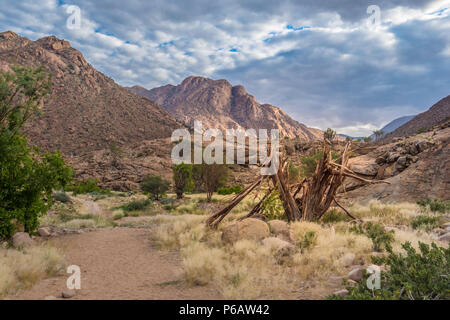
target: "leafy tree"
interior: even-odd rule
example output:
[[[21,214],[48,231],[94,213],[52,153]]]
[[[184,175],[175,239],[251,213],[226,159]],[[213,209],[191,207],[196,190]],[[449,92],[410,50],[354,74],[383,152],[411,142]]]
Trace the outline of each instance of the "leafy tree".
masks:
[[[224,185],[226,181],[228,170],[227,165],[215,164],[204,164],[194,165],[193,170],[193,175],[195,183],[197,187],[202,187],[207,194],[207,202],[211,202],[213,192],[214,192],[220,187]]]
[[[150,198],[154,199],[155,200],[159,200],[164,196],[170,185],[170,182],[161,178],[162,177],[151,175],[147,175],[141,183],[140,185],[142,190],[143,191],[149,194]]]
[[[178,199],[182,199],[184,193],[192,190],[194,182],[193,181],[192,164],[187,164],[181,163],[173,167],[173,178],[175,191]]]
[[[372,141],[372,138],[370,137],[364,137],[363,140],[365,143],[368,143]]]
[[[332,141],[335,139],[336,135],[336,131],[332,130],[334,129],[329,128],[325,131],[324,132],[324,136],[327,140]]]
[[[374,135],[376,136],[376,140],[377,140],[384,135],[384,132],[381,130],[375,130],[377,131],[373,131]]]
[[[13,72],[0,73],[0,238],[9,238],[15,233],[14,220],[23,225],[26,232],[33,232],[39,225],[38,218],[46,213],[53,203],[52,190],[56,188],[62,188],[70,181],[72,174],[72,169],[66,165],[60,153],[43,153],[36,147],[29,146],[27,140],[21,132],[21,128],[34,114],[38,113],[43,100],[50,92],[51,77],[43,68],[13,67]]]

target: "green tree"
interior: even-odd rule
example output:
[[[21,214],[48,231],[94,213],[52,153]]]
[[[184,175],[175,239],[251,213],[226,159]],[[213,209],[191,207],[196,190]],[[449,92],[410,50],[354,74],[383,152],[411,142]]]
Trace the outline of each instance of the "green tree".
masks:
[[[228,169],[226,165],[216,164],[204,164],[194,165],[193,170],[193,175],[195,183],[197,188],[201,187],[206,192],[207,196],[207,202],[211,202],[213,192],[217,191],[217,189],[225,184],[228,172]]]
[[[194,182],[193,181],[192,165],[188,164],[180,163],[182,164],[175,165],[173,169],[173,178],[175,191],[178,199],[182,199],[184,193],[192,190]]]
[[[365,143],[368,143],[372,141],[372,138],[370,137],[364,137],[363,140]]]
[[[153,175],[147,175],[143,180],[140,185],[142,190],[143,191],[149,194],[150,198],[154,200],[160,200],[165,194],[169,188],[170,184],[170,182],[161,178],[161,177]]]
[[[324,132],[324,137],[331,142],[332,141],[335,139],[336,135],[336,131],[332,130],[334,129],[329,128],[325,131]]]
[[[376,140],[377,140],[384,135],[384,132],[381,130],[375,130],[377,131],[373,131],[374,136],[375,134]]]
[[[60,153],[43,153],[36,147],[29,146],[27,140],[21,132],[21,128],[34,114],[38,113],[43,100],[50,92],[51,77],[43,68],[13,67],[13,72],[0,73],[0,238],[10,238],[15,232],[14,220],[23,225],[26,232],[34,232],[39,225],[38,218],[46,213],[53,203],[52,191],[56,188],[62,188],[70,181],[72,174],[72,169],[65,164]]]

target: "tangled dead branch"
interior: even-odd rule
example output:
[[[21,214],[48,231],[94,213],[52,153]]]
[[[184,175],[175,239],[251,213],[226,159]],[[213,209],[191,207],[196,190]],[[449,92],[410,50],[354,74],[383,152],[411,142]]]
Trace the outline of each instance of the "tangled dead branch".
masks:
[[[211,227],[216,228],[229,212],[256,188],[262,184],[264,180],[267,180],[269,187],[262,199],[255,205],[246,217],[250,217],[261,212],[263,208],[262,204],[266,198],[270,196],[273,192],[278,191],[288,221],[304,220],[309,221],[320,219],[324,213],[328,210],[333,202],[345,212],[349,216],[353,219],[355,219],[336,199],[336,194],[338,190],[343,184],[346,177],[353,178],[368,184],[381,183],[389,183],[381,180],[367,180],[359,177],[351,170],[347,167],[349,158],[349,149],[350,143],[347,143],[341,155],[337,160],[333,160],[329,147],[329,143],[325,138],[322,157],[318,162],[314,174],[308,179],[304,179],[299,183],[292,185],[288,183],[287,163],[286,159],[281,159],[277,174],[269,176],[262,176],[231,200],[229,204],[219,211],[207,219],[206,223]]]

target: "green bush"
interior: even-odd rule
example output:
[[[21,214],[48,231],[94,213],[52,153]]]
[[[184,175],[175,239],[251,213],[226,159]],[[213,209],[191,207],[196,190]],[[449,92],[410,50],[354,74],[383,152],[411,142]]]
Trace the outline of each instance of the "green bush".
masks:
[[[219,195],[223,195],[238,194],[242,192],[242,187],[238,185],[234,185],[236,186],[225,187],[219,188],[217,192],[218,192]]]
[[[85,182],[81,181],[76,181],[65,189],[68,191],[72,191],[74,195],[92,193],[90,194],[99,195],[108,195],[112,194],[110,189],[102,189],[97,185],[98,181],[96,179],[88,178]]]
[[[71,201],[70,196],[68,195],[64,192],[58,192],[54,194],[53,195],[53,199],[54,201],[58,201],[64,203],[70,203]]]
[[[10,238],[15,231],[15,225],[11,222],[15,220],[20,224],[24,225],[25,231],[30,233],[35,231],[39,224],[38,218],[46,213],[53,204],[52,190],[62,188],[71,180],[72,170],[65,163],[60,153],[42,153],[38,148],[29,146],[27,140],[21,132],[22,127],[31,116],[39,112],[39,107],[43,98],[50,94],[51,76],[41,68],[27,68],[13,67],[14,73],[0,73],[0,238]]]
[[[143,210],[149,206],[151,205],[151,201],[147,199],[145,200],[138,200],[130,202],[119,207],[122,209],[126,212],[134,211]]]
[[[412,220],[411,225],[414,229],[423,228],[428,231],[434,228],[439,226],[439,224],[440,218],[438,217],[425,216],[421,215],[422,216],[418,216]]]
[[[320,221],[323,223],[329,224],[327,223],[334,223],[342,221],[349,221],[350,219],[351,218],[344,213],[335,208],[333,208],[329,210],[320,218]]]
[[[275,191],[274,191],[262,201],[261,206],[261,212],[265,217],[268,220],[283,219],[285,215],[283,214],[285,213],[283,205],[279,195],[279,191],[277,190]]]
[[[366,224],[362,223],[349,229],[349,230],[358,234],[361,234],[365,235],[372,240],[373,246],[373,250],[378,251],[383,251],[383,249],[387,249],[391,245],[394,240],[394,231],[392,230],[388,232],[383,225],[376,223],[369,222]]]
[[[297,242],[297,246],[301,249],[301,252],[303,252],[307,249],[311,247],[316,243],[317,239],[317,235],[312,231],[307,231],[304,236],[301,240]]]
[[[444,213],[450,211],[450,201],[446,201],[438,199],[432,199],[428,198],[424,200],[418,201],[417,202],[418,205],[424,208],[428,208],[433,212],[437,212]]]
[[[140,185],[143,192],[147,193],[150,197],[151,198],[155,200],[158,200],[163,197],[169,188],[170,184],[168,181],[162,179],[161,177],[152,175],[147,175],[141,183]]]
[[[434,243],[430,246],[426,244],[419,242],[419,253],[414,249],[408,241],[401,245],[407,254],[397,254],[392,251],[392,248],[388,247],[388,256],[384,258],[372,258],[374,263],[386,266],[386,271],[381,271],[381,278],[380,289],[370,289],[366,286],[369,275],[366,273],[363,279],[355,288],[349,288],[349,294],[344,298],[350,300],[378,300],[382,299],[395,300],[434,300],[439,299],[446,300],[450,299],[450,248],[439,247]],[[343,299],[342,297],[330,296],[329,299]]]

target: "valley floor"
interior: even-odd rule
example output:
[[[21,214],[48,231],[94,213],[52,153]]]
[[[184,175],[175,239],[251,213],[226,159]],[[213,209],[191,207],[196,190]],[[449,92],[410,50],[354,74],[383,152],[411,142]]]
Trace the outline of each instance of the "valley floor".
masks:
[[[61,236],[52,240],[52,245],[62,248],[65,253],[67,265],[78,265],[81,269],[81,288],[73,299],[215,299],[220,299],[221,295],[215,290],[208,286],[201,286],[187,287],[182,280],[183,276],[181,262],[177,254],[173,253],[162,253],[153,248],[148,240],[151,229],[145,228],[109,228],[101,230],[79,234]],[[35,285],[31,290],[19,292],[16,296],[8,297],[12,299],[52,299],[61,296],[61,292],[66,289],[66,280],[71,275],[63,273],[59,276],[43,280]]]

